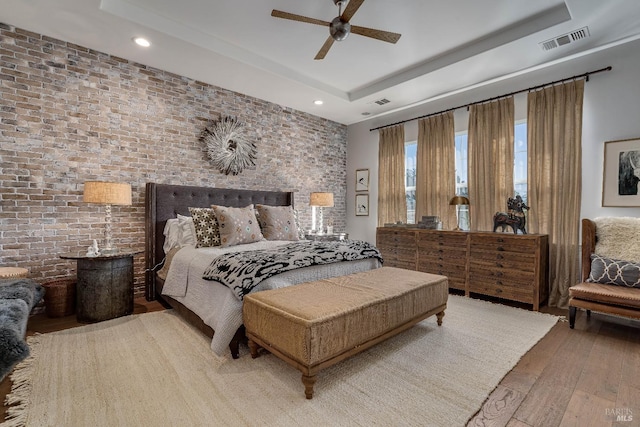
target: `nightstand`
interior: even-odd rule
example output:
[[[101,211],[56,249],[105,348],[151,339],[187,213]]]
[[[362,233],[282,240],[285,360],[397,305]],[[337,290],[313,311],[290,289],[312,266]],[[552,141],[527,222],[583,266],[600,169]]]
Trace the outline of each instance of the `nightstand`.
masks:
[[[94,323],[130,314],[133,312],[133,256],[143,251],[121,250],[116,253],[91,257],[82,252],[62,254],[60,258],[77,260],[76,311],[77,322]]]
[[[309,233],[304,235],[307,240],[322,241],[339,241],[348,239],[348,233],[338,233],[326,234]]]

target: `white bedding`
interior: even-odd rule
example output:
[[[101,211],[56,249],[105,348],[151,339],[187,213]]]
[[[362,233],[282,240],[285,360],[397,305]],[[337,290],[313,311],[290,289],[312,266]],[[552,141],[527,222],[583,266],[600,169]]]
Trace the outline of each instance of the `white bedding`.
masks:
[[[162,294],[170,296],[184,305],[196,314],[215,331],[210,348],[218,355],[224,355],[236,331],[242,324],[242,302],[238,300],[232,290],[217,282],[202,279],[203,273],[215,257],[223,253],[271,248],[289,243],[285,241],[264,241],[224,248],[218,247],[196,248],[192,246],[183,247],[175,255],[168,271]],[[351,261],[307,267],[285,272],[262,281],[253,291],[279,288],[300,283],[364,271],[380,267],[379,261],[374,258],[362,260]]]

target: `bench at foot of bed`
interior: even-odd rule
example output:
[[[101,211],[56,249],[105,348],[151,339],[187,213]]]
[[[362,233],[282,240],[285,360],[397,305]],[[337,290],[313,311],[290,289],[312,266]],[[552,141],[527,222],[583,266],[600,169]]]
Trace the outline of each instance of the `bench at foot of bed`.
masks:
[[[437,275],[389,267],[383,267],[374,270],[301,284],[284,288],[253,293],[244,298],[243,317],[252,357],[258,357],[258,348],[262,347],[302,372],[302,379],[307,400],[312,398],[314,385],[319,371],[360,352],[413,326],[417,323],[435,314],[441,326],[448,297],[448,282],[446,277]]]

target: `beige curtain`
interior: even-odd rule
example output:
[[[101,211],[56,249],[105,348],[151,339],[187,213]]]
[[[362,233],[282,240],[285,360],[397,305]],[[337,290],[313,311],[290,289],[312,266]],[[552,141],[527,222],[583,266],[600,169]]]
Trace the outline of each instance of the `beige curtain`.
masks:
[[[379,135],[378,204],[378,226],[382,226],[386,223],[390,223],[400,221],[407,222],[407,211],[405,189],[405,148],[404,125],[399,125],[381,129]]]
[[[416,222],[420,220],[423,215],[436,215],[440,217],[444,229],[450,229],[457,225],[454,209],[449,204],[449,199],[455,195],[455,138],[454,115],[452,111],[443,114],[429,117],[419,121],[417,148],[416,181]]]
[[[581,136],[584,81],[580,80],[529,93],[528,98],[528,179],[529,231],[533,233],[549,234],[549,282],[550,288],[549,305],[564,308],[568,306],[568,288],[579,281],[579,239],[581,196]]]
[[[513,96],[489,103],[472,105],[470,108],[468,134],[468,169],[470,224],[471,230],[480,231],[488,231],[493,230],[493,216],[497,211],[506,212],[507,199],[514,196],[513,170],[514,166],[514,101]]]

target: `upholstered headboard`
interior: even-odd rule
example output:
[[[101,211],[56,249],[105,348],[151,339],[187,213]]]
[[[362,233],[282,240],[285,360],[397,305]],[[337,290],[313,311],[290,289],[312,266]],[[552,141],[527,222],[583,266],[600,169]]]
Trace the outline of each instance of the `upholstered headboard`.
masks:
[[[293,206],[293,192],[288,192],[232,189],[147,183],[146,188],[145,233],[146,237],[145,250],[145,266],[146,270],[145,283],[147,301],[156,299],[156,273],[153,269],[164,259],[163,245],[164,241],[164,228],[168,219],[176,218],[177,214],[190,215],[188,207],[208,207],[212,205],[218,205],[234,207],[244,207],[251,204],[262,204],[276,206]]]

